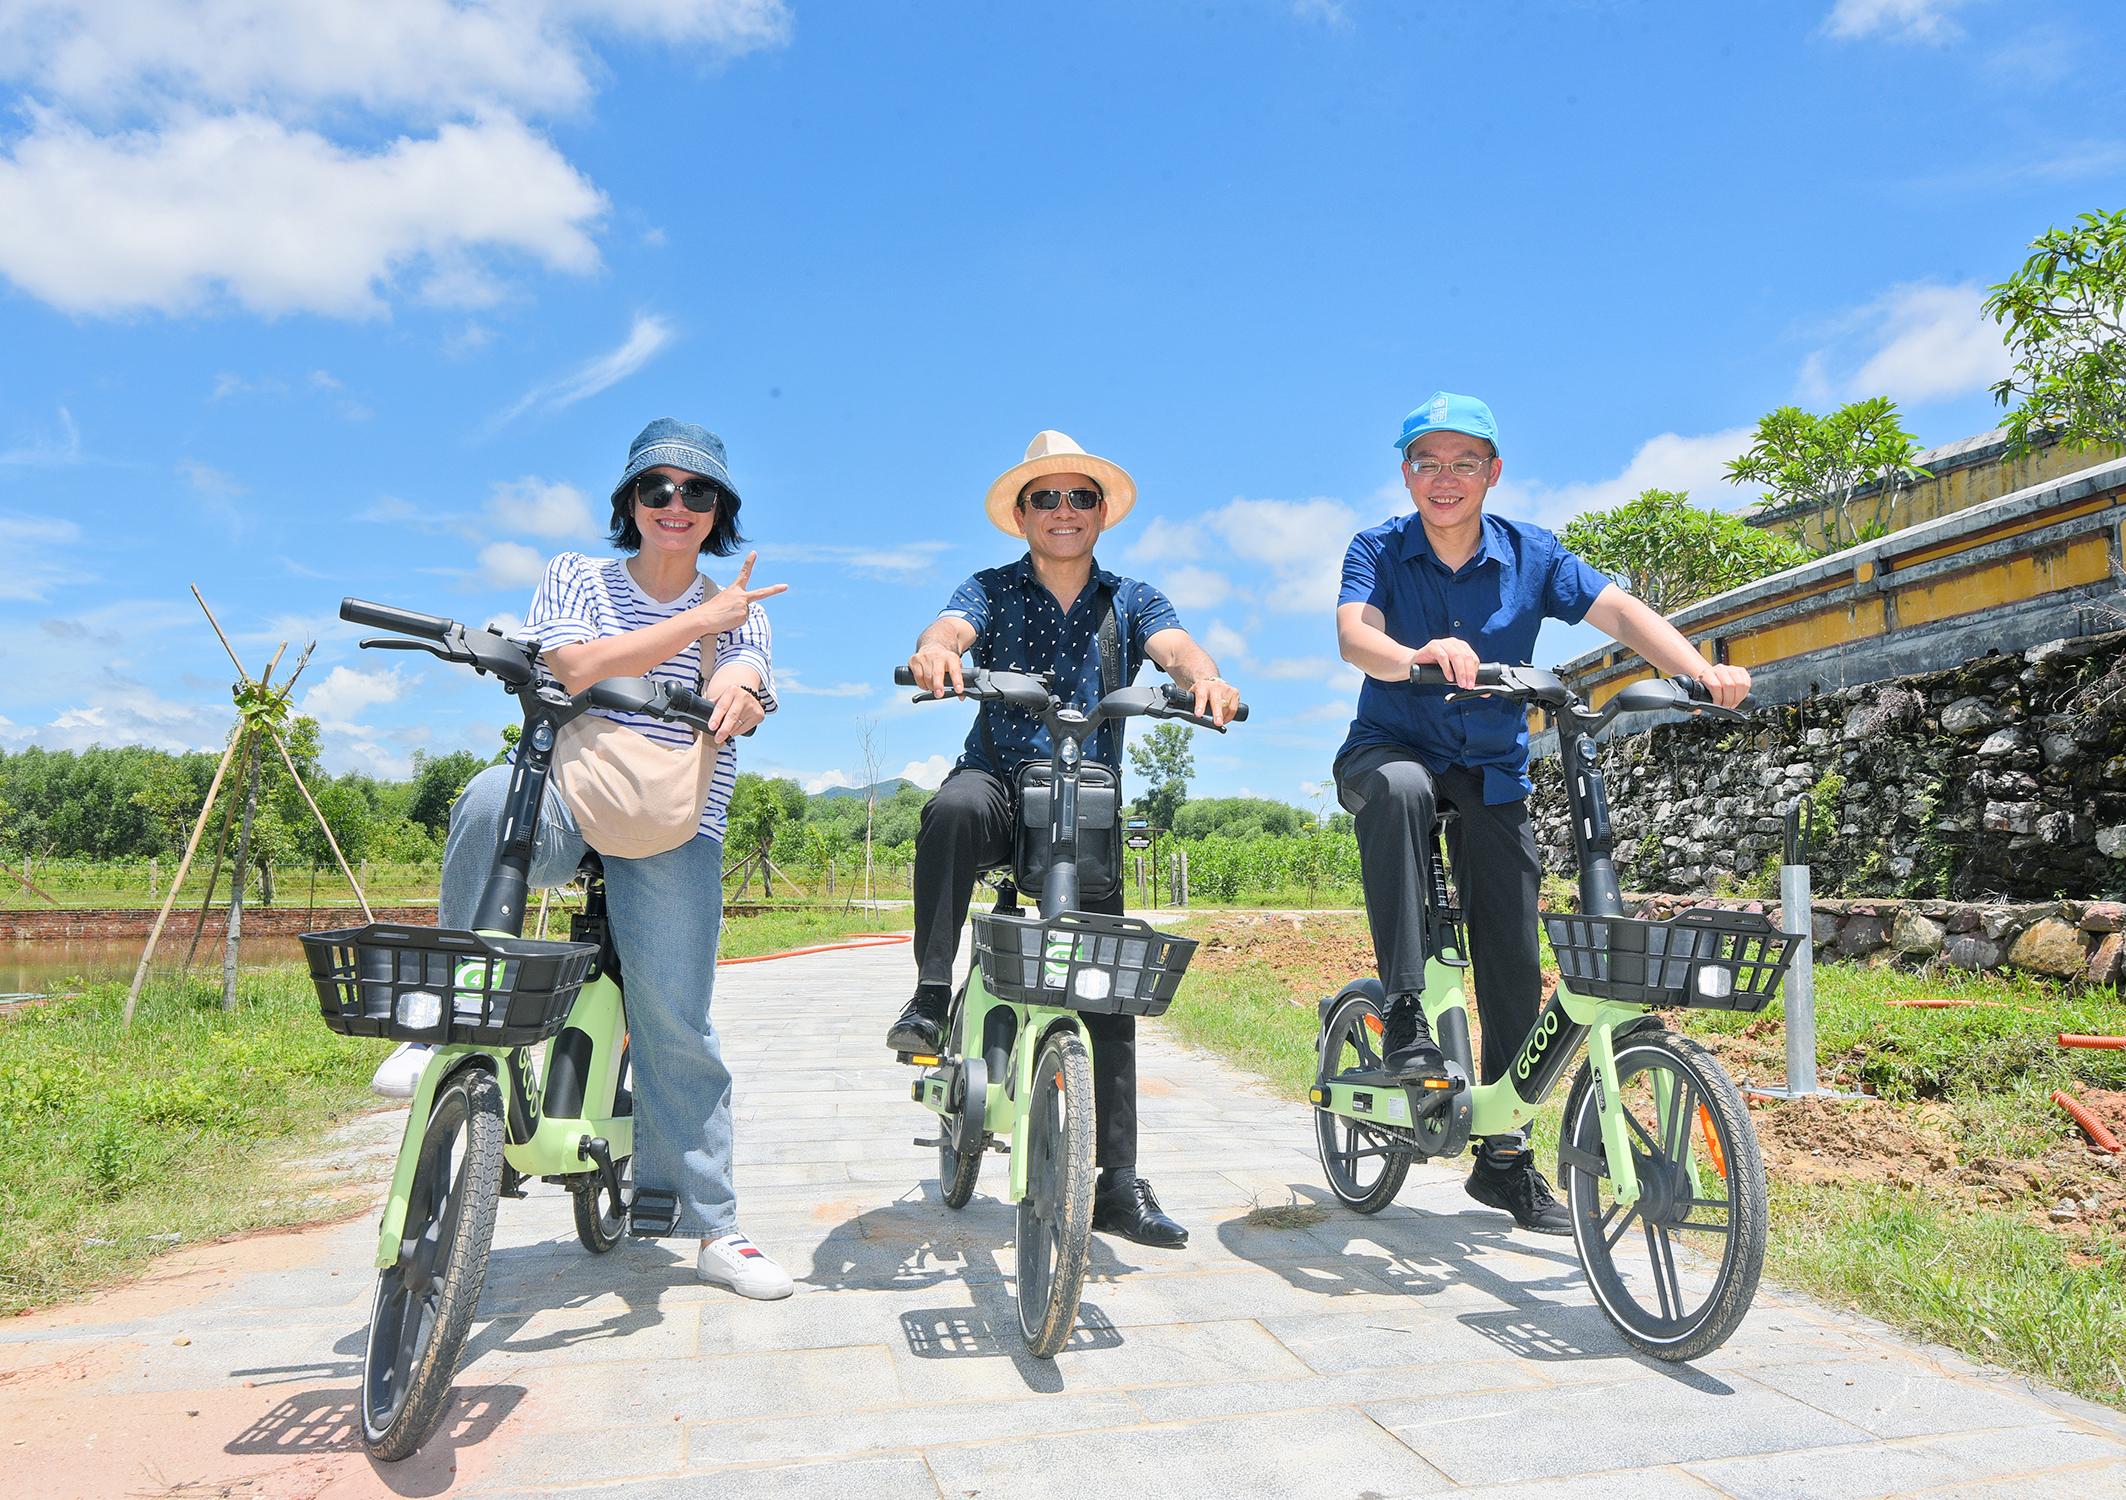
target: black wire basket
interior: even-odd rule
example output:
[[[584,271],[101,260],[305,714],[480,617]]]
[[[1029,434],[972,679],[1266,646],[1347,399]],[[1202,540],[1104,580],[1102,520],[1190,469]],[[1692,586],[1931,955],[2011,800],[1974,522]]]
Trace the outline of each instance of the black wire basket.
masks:
[[[1158,931],[1139,918],[1070,912],[1051,919],[978,913],[973,917],[974,947],[984,986],[993,996],[1020,1004],[1054,1006],[1099,1014],[1159,1015],[1169,1006],[1198,943]]]
[[[342,1034],[410,1042],[513,1047],[540,1042],[560,1030],[599,950],[596,944],[491,936],[464,930],[371,923],[366,926],[301,935],[326,1026]]]
[[[1755,1012],[1766,1007],[1791,961],[1797,937],[1780,932],[1761,914],[1694,907],[1665,920],[1589,916],[1578,914],[1545,915],[1544,923],[1559,966],[1561,982],[1579,995],[1645,1005]]]

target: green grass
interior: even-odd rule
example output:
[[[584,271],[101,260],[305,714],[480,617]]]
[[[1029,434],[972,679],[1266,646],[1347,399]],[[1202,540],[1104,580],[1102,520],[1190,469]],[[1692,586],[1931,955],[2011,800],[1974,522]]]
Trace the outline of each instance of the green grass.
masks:
[[[2126,1407],[2120,1350],[2126,1349],[2126,1248],[2100,1234],[2074,1241],[2031,1222],[2032,1200],[1993,1206],[1953,1192],[1906,1191],[1871,1182],[1809,1186],[1781,1182],[1775,1173],[1768,1271],[1775,1278],[1978,1357],[2017,1368],[2090,1398]],[[2049,1100],[2054,1088],[2126,1088],[2126,1053],[2059,1049],[2057,1031],[2126,1034],[2126,1004],[2111,990],[2068,991],[2030,978],[1914,973],[1841,964],[1816,968],[1819,1058],[1826,1085],[1873,1091],[1908,1121],[1923,1104],[1930,1130],[1945,1132],[1960,1163],[1986,1157],[2031,1163],[2076,1153],[2074,1128]],[[1296,989],[1258,968],[1191,975],[1166,1018],[1178,1033],[1298,1096],[1313,1079],[1317,987]],[[1693,1012],[1669,1020],[1724,1053],[1732,1073],[1775,1082],[1784,1072],[1784,1007],[1777,1001],[1759,1016]],[[1543,1160],[1554,1158],[1562,1086],[1537,1119],[1535,1141]],[[1891,1007],[1888,999],[1983,999],[1993,1006],[1934,1011]]]
[[[131,1030],[120,1026],[125,984],[101,982],[75,998],[0,1016],[0,1223],[0,1314],[59,1301],[138,1273],[156,1254],[243,1231],[315,1221],[337,1209],[321,1184],[291,1175],[291,1168],[332,1125],[379,1104],[366,1085],[390,1043],[342,1038],[320,1024],[315,992],[302,970],[284,965],[242,970],[236,1011],[220,1010],[219,974],[150,982]],[[720,950],[726,958],[756,955],[893,928],[896,915],[826,910],[773,912],[727,920]]]

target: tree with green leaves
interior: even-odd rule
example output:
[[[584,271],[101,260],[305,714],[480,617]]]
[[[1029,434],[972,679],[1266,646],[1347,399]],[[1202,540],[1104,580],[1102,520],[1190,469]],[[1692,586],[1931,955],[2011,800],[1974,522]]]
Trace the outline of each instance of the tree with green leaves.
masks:
[[[1143,778],[1144,789],[1134,803],[1138,814],[1148,817],[1155,828],[1170,829],[1186,797],[1187,786],[1194,773],[1192,740],[1193,730],[1177,722],[1163,722],[1137,737],[1129,748],[1130,761],[1137,775]]]
[[[1627,589],[1662,615],[1671,615],[1690,604],[1808,560],[1809,552],[1789,535],[1750,526],[1741,516],[1692,505],[1686,492],[1648,489],[1634,499],[1609,511],[1584,514],[1571,521],[1561,534],[1565,545],[1601,572],[1621,576]]]
[[[2029,245],[2032,254],[2011,278],[1991,288],[1983,311],[2004,329],[2003,340],[2016,362],[2009,376],[1992,387],[1997,401],[2011,408],[2006,423],[2013,449],[2026,452],[2034,434],[2048,434],[2074,447],[2126,443],[2126,210],[2084,213],[2068,229],[2051,228]]]
[[[744,893],[754,868],[759,869],[764,895],[772,895],[770,874],[780,874],[769,855],[781,830],[802,821],[805,810],[805,796],[799,785],[786,778],[765,778],[753,773],[741,773],[736,781],[727,814],[725,852],[737,856],[737,862],[725,870],[725,878],[736,872],[740,877],[740,893]]]
[[[1930,475],[1914,463],[1920,445],[1903,429],[1895,402],[1879,397],[1851,403],[1820,417],[1793,406],[1780,407],[1759,420],[1750,447],[1726,467],[1729,483],[1761,485],[1765,492],[1758,506],[1769,513],[1804,507],[1817,523],[1823,554],[1836,552],[1898,529],[1890,523],[1903,486]],[[1852,505],[1859,490],[1880,485],[1881,497],[1876,517],[1865,524],[1855,520]]]
[[[1178,809],[1170,826],[1176,836],[1185,839],[1212,837],[1246,838],[1264,835],[1287,836],[1296,835],[1313,820],[1300,809],[1288,803],[1253,797],[1191,799]]]

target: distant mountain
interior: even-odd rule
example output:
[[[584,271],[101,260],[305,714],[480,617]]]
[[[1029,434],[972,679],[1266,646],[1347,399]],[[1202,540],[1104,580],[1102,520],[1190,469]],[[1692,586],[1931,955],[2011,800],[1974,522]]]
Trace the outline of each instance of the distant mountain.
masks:
[[[831,787],[816,795],[826,798],[864,798],[870,789],[863,787]],[[903,778],[893,778],[876,784],[877,795],[882,800],[892,796],[899,790],[916,784]]]

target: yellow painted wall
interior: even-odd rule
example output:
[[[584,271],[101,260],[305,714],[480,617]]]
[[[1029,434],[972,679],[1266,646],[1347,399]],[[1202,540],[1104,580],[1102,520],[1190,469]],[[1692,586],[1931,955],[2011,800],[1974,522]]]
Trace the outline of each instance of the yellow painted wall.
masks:
[[[2064,477],[2126,455],[2126,449],[2107,445],[2077,450],[2056,443],[2007,462],[1990,461],[1946,471],[1897,491],[1886,521],[1887,530],[1900,530],[1968,508],[2036,484]],[[1779,523],[1777,528],[1801,538],[1812,550],[1822,548],[1822,528],[1813,515]],[[1861,530],[1884,518],[1885,496],[1865,496],[1850,507],[1854,525]]]
[[[2108,538],[2100,534],[2036,553],[2017,555],[1926,583],[1895,591],[1898,625],[1909,627],[2028,599],[2059,589],[2102,580],[2109,574]]]
[[[1747,667],[1882,634],[1885,628],[1885,605],[1881,596],[1873,596],[1811,614],[1726,640],[1726,660],[1732,664]]]

